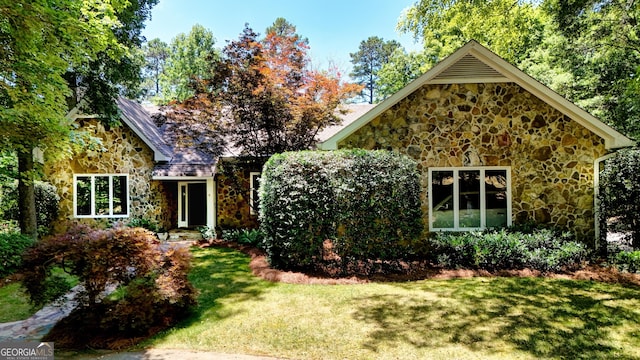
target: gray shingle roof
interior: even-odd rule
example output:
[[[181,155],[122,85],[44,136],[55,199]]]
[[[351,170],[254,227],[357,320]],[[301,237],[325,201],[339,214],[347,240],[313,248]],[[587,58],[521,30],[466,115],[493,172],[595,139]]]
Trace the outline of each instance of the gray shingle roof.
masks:
[[[153,172],[153,178],[202,177],[206,177],[215,175],[218,158],[193,148],[177,146],[171,136],[165,133],[166,127],[158,127],[148,110],[136,102],[125,98],[118,98],[117,103],[122,113],[122,119],[154,152],[154,159],[156,163]],[[318,134],[318,140],[322,142],[334,135],[344,127],[350,124],[374,107],[374,105],[366,104],[349,104],[342,107],[344,114],[339,115],[343,120],[341,124],[328,127]],[[223,157],[233,157],[239,153],[238,149],[226,148]]]
[[[217,159],[210,155],[194,149],[179,147],[174,144],[169,143],[169,137],[164,134],[163,130],[157,126],[149,113],[139,104],[131,100],[119,98],[117,103],[122,113],[122,119],[154,152],[154,158],[156,162],[153,172],[153,177],[191,177],[214,176]]]

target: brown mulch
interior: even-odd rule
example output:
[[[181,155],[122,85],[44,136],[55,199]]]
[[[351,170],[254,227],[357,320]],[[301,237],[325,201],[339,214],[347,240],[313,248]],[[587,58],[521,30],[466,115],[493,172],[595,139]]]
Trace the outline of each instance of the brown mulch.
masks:
[[[402,273],[382,274],[376,274],[365,276],[334,277],[327,271],[312,274],[274,269],[269,266],[265,253],[254,247],[221,240],[214,240],[210,241],[197,243],[199,247],[208,247],[212,246],[236,249],[250,256],[251,260],[249,265],[253,274],[269,281],[296,284],[321,284],[325,285],[342,284],[358,284],[374,282],[389,282],[412,281],[431,279],[444,280],[448,279],[478,277],[543,277],[561,279],[586,280],[640,286],[640,274],[620,272],[616,268],[594,265],[584,266],[582,269],[560,273],[543,273],[537,270],[526,269],[514,270],[504,270],[493,272],[485,270],[455,269],[446,269],[434,266],[426,262],[414,263],[407,267],[407,271]]]

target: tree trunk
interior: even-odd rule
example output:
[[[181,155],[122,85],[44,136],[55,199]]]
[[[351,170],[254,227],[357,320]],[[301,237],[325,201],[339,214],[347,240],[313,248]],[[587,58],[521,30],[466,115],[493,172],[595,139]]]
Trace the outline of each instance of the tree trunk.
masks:
[[[34,165],[32,149],[27,150],[22,150],[18,151],[18,168],[19,172],[18,195],[19,221],[20,229],[22,234],[30,236],[37,240],[37,224],[34,183]]]

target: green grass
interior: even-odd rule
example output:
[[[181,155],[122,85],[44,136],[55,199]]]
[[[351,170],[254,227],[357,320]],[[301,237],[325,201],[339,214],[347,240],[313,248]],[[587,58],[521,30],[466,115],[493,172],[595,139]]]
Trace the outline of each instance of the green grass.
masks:
[[[481,278],[353,285],[296,285],[266,282],[251,275],[248,266],[249,258],[235,250],[211,248],[194,250],[194,268],[190,278],[200,291],[199,305],[193,316],[178,326],[146,342],[143,346],[264,355],[300,359],[411,359],[415,358],[444,359],[536,359],[540,358],[627,359],[640,359],[640,288],[594,282],[531,278]]]
[[[29,302],[28,296],[24,291],[20,283],[16,282],[0,287],[0,323],[11,322],[27,319],[39,309],[34,309]]]
[[[25,291],[20,282],[16,282],[0,287],[0,323],[11,322],[27,319],[43,307],[35,307],[30,303],[28,294]],[[69,275],[59,268],[52,268],[52,274],[64,277],[69,283],[71,287],[76,286],[79,282],[77,277]]]

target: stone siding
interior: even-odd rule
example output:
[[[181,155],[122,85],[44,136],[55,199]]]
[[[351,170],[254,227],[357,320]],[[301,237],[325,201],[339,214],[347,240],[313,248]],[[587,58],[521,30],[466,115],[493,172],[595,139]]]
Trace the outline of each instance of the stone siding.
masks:
[[[175,220],[175,214],[168,210],[176,207],[165,195],[169,191],[162,182],[152,180],[153,160],[153,151],[134,133],[127,126],[110,127],[106,128],[100,122],[90,119],[78,120],[79,124],[93,136],[101,139],[102,144],[94,149],[88,149],[74,155],[71,159],[63,160],[47,164],[45,174],[48,180],[57,187],[60,197],[60,206],[59,217],[62,223],[66,220],[73,220],[94,225],[106,224],[115,219],[74,219],[73,198],[73,174],[129,174],[129,217],[121,220],[126,221],[132,218],[144,218],[155,222],[162,227],[171,228]]]
[[[216,176],[217,190],[217,226],[224,229],[231,228],[258,228],[258,218],[257,214],[251,214],[250,204],[250,175],[251,171],[259,171],[261,170],[240,169],[233,171],[233,175],[221,173]]]
[[[579,238],[594,239],[594,160],[606,154],[604,140],[517,85],[511,83],[425,85],[377,117],[340,143],[339,148],[389,149],[407,154],[416,160],[422,175],[422,207],[428,224],[428,167],[495,166],[510,166],[512,177],[512,213],[514,224],[529,221],[554,224],[572,230]]]

